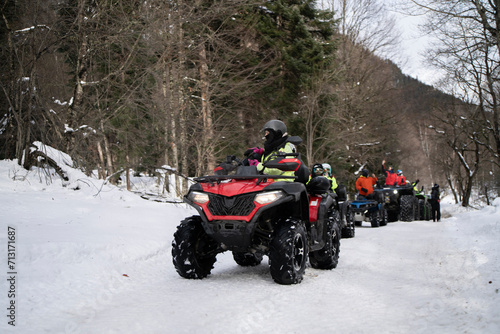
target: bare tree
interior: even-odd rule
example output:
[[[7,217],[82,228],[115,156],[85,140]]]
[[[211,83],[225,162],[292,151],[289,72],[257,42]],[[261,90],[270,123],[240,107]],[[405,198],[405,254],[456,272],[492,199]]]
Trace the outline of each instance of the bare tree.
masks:
[[[451,188],[454,189],[453,183],[455,182],[458,186],[461,198],[461,204],[465,207],[469,206],[474,180],[480,170],[481,164],[488,159],[488,151],[485,146],[480,144],[484,139],[484,134],[485,130],[482,126],[482,122],[479,120],[480,108],[474,105],[456,104],[452,104],[445,109],[439,110],[435,110],[434,117],[437,122],[433,127],[437,133],[441,135],[445,144],[454,154],[456,158],[458,168],[452,168],[447,154],[442,154],[440,159],[444,165],[448,167],[446,171],[448,180]]]
[[[340,178],[355,180],[354,172],[366,166],[375,172],[381,161],[380,157],[390,144],[384,131],[391,125],[393,115],[386,94],[395,88],[391,66],[380,58],[391,54],[398,44],[399,34],[395,26],[395,20],[388,12],[383,2],[374,0],[336,0],[334,1],[321,1],[322,5],[331,8],[339,21],[338,28],[338,47],[335,68],[336,78],[328,84],[328,93],[335,97],[329,106],[328,122],[318,123],[324,126],[328,124],[324,141],[329,149],[315,154],[332,163],[335,169],[343,172]]]
[[[429,21],[424,27],[424,32],[433,34],[439,42],[434,45],[428,54],[429,61],[435,66],[445,71],[448,76],[447,87],[465,101],[479,106],[479,112],[478,117],[483,120],[483,125],[490,135],[487,141],[478,141],[478,145],[484,145],[492,154],[497,164],[500,164],[500,112],[499,108],[500,86],[500,44],[499,40],[500,28],[500,1],[496,0],[489,1],[477,0],[412,0],[413,4],[419,9],[428,13]]]
[[[3,58],[0,86],[3,104],[3,109],[1,123],[3,124],[2,139],[5,157],[18,159],[19,163],[28,168],[35,162],[29,159],[32,141],[51,141],[56,142],[62,138],[62,131],[60,125],[59,109],[50,99],[61,73],[59,68],[62,64],[57,59],[55,54],[57,38],[52,24],[54,17],[47,6],[51,4],[50,0],[40,1],[20,1],[14,5],[6,1],[2,3],[1,9],[2,21],[2,36],[3,41],[1,51]],[[52,77],[47,76],[48,72]]]
[[[340,17],[339,33],[346,39],[370,52],[386,58],[394,53],[400,42],[400,33],[396,27],[396,21],[394,16],[390,14],[386,2],[378,0],[330,0],[333,11]]]

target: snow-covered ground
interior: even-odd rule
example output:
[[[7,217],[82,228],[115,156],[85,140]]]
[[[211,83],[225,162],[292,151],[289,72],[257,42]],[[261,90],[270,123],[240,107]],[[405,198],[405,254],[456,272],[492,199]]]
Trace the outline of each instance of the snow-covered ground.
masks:
[[[467,211],[448,203],[443,203],[444,219],[440,222],[396,222],[377,229],[365,226],[356,229],[356,238],[342,240],[339,265],[336,269],[325,271],[308,268],[301,284],[289,286],[278,285],[271,279],[266,260],[259,266],[248,268],[236,266],[230,253],[220,254],[210,277],[202,280],[187,280],[180,277],[172,265],[171,242],[174,231],[182,218],[196,213],[184,204],[171,204],[148,201],[122,189],[108,185],[66,167],[71,179],[63,184],[56,175],[48,185],[45,173],[38,170],[25,171],[12,161],[0,161],[0,258],[0,307],[2,311],[0,333],[304,333],[500,333],[500,200],[481,210]]]

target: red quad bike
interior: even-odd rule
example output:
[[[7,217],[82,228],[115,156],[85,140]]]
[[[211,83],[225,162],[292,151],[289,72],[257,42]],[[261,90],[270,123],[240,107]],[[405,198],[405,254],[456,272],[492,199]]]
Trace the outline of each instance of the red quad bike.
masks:
[[[309,171],[302,163],[298,154],[277,155],[263,165],[267,168],[277,168],[283,171],[295,171],[295,176],[260,175],[255,166],[236,166],[234,175],[229,175],[225,170],[222,174],[196,178],[184,200],[197,210],[199,214],[183,220],[174,234],[172,245],[173,264],[181,277],[193,279],[202,279],[210,274],[216,259],[217,254],[228,250],[232,251],[234,260],[241,266],[255,266],[260,264],[264,255],[268,256],[271,275],[275,282],[282,284],[299,284],[303,278],[308,257],[311,267],[319,269],[334,269],[338,264],[340,245],[339,215],[334,195],[326,193],[331,184],[325,177],[316,177],[317,181],[310,182],[307,189],[304,183],[308,180]],[[281,180],[293,177],[293,182]],[[239,160],[232,156],[233,163]]]

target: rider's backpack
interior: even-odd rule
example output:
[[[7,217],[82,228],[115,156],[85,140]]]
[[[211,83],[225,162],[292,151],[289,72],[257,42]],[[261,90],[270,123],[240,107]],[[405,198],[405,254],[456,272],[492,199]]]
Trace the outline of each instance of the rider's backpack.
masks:
[[[308,192],[312,194],[318,195],[326,193],[330,188],[330,182],[326,177],[320,176],[316,176],[310,180],[306,187]]]

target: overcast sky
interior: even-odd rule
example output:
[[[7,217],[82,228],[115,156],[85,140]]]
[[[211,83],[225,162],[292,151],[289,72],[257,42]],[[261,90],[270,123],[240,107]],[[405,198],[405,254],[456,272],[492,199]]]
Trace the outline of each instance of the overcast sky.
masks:
[[[410,16],[404,14],[404,8],[408,8],[409,0],[348,0],[348,4],[362,4],[368,6],[374,3],[383,4],[385,8],[390,16],[394,15],[398,20],[398,25],[397,29],[402,33],[401,43],[395,52],[389,52],[379,55],[388,58],[398,65],[405,74],[415,78],[429,85],[435,85],[440,77],[436,69],[431,68],[425,61],[425,52],[430,40],[428,36],[423,36],[419,29],[419,23],[423,23],[425,17],[421,16]],[[317,0],[317,4],[322,8],[330,9],[335,8],[336,12],[341,8],[342,0]],[[376,15],[371,18],[376,19]],[[340,15],[340,11],[336,14]]]
[[[430,46],[431,38],[428,36],[423,36],[418,26],[423,23],[425,18],[422,16],[409,16],[397,11],[391,11],[398,19],[398,24],[402,33],[401,44],[401,59],[393,59],[400,67],[404,73],[413,77],[427,84],[432,85],[436,84],[441,77],[441,76],[437,69],[433,68],[426,63],[425,57],[426,49]],[[393,3],[407,2],[407,0],[393,0]]]

